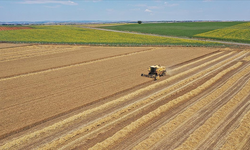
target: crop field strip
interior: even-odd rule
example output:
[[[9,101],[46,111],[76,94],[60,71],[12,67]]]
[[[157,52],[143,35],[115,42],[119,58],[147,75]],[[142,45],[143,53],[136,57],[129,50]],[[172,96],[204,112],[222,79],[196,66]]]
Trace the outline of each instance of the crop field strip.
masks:
[[[84,62],[82,62],[75,64],[71,64],[66,66],[62,66],[54,68],[51,68],[44,70],[33,72],[28,73],[15,76],[9,77],[0,78],[0,81],[2,81],[14,79],[24,77],[40,74],[46,73],[48,72],[61,70],[66,69],[73,67],[81,66],[83,65],[87,65],[98,62],[106,61],[108,60],[120,58],[126,56],[138,54],[146,52],[155,50],[155,48],[149,48],[144,50],[133,52],[117,55],[111,56],[104,58],[97,59]],[[41,55],[40,52],[39,55]]]
[[[42,89],[36,92],[38,93],[32,93],[38,96],[36,96],[31,99],[24,95],[30,95],[30,94],[26,92],[22,92],[17,95],[11,95],[7,97],[4,97],[9,99],[5,104],[0,106],[4,106],[7,108],[9,104],[8,103],[15,103],[15,105],[13,105],[4,111],[0,111],[3,115],[1,116],[2,118],[5,113],[9,112],[8,115],[9,117],[15,113],[11,110],[13,109],[19,112],[27,113],[31,110],[30,109],[31,103],[34,108],[38,107],[35,105],[41,105],[43,98],[44,97],[40,97],[40,93],[47,93]],[[52,78],[52,84],[51,85],[53,89],[49,91],[48,95],[49,94],[51,93],[50,100],[51,100],[50,105],[58,105],[58,102],[54,103],[52,100],[58,97],[55,95],[63,95],[59,97],[62,97],[66,92],[69,93],[73,92],[77,90],[82,92],[83,88],[87,90],[92,88],[88,88],[88,84],[93,87],[99,86],[98,81],[102,84],[110,84],[115,76],[115,78],[116,78],[123,75],[127,76],[127,73],[117,74],[113,74],[109,77],[105,77],[105,72],[101,72],[100,76],[101,75],[103,74],[104,78],[98,78],[98,80],[91,76],[91,79],[92,83],[88,82],[89,83],[76,85],[75,86],[69,89],[65,89],[54,91],[53,90],[65,84],[59,77],[59,79],[55,78]],[[39,80],[35,79],[40,75],[34,75],[36,76],[31,76],[15,79],[10,80],[2,81],[1,82],[2,85],[6,85],[8,90],[10,90],[15,91],[16,89],[19,91],[28,91],[26,90],[37,88],[37,83],[39,86],[39,88],[44,86],[48,83],[42,83],[44,82],[43,78],[41,83],[40,85]],[[139,57],[140,56],[147,56],[145,59],[149,56],[151,56],[151,53],[165,52],[165,50],[156,50],[158,51],[154,51],[145,53],[140,53]],[[16,98],[25,100],[25,102],[19,103],[13,101],[11,97],[18,97]],[[139,79],[144,82],[147,81],[147,82],[152,80],[151,79],[141,78],[139,75]],[[128,64],[125,68],[120,68],[123,69],[128,70],[132,68]],[[26,82],[26,79],[32,79],[33,81],[33,77],[35,82]],[[129,55],[126,57],[134,57],[137,59],[138,55]],[[119,61],[128,59],[125,57],[120,57]],[[97,62],[88,67],[88,68],[100,63],[101,62]],[[74,84],[78,82],[74,80],[74,82],[68,86],[74,85]],[[78,67],[73,67],[74,70],[78,70]],[[148,65],[138,63],[142,66],[146,66]],[[12,84],[18,84],[18,86],[13,86],[12,88]],[[54,82],[55,79],[57,79],[59,83]],[[23,130],[21,130],[13,132],[14,133],[22,131]],[[118,59],[113,59],[112,62],[117,60]],[[112,60],[107,61],[104,61],[105,63],[111,61]],[[137,72],[138,75],[142,72],[140,70],[139,73]],[[46,80],[50,80],[50,78],[46,78]],[[24,112],[23,110],[30,110],[28,111]],[[29,128],[34,126],[31,124]],[[69,77],[73,79],[74,79],[74,75],[73,77]],[[43,123],[45,121],[41,120],[43,121],[39,123]],[[2,92],[6,94],[6,91]],[[10,84],[5,84],[7,83],[12,83]],[[202,52],[201,54],[205,52],[200,51]],[[64,70],[60,70],[63,71],[64,73]],[[54,75],[54,72],[49,73],[53,73]],[[54,117],[50,118],[53,119]],[[33,125],[37,125],[37,122],[36,124]],[[72,70],[72,68],[69,69]],[[145,48],[148,49],[150,48]],[[25,82],[22,81],[24,80]],[[2,120],[5,118],[1,119]],[[6,129],[9,127],[5,128]]]
[[[245,23],[244,23],[232,26],[225,28],[214,30],[207,32],[201,33],[193,36],[196,37],[208,38],[221,39],[225,39],[234,41],[238,42],[242,42],[249,43],[250,35],[250,29],[249,31],[250,23],[249,22]]]
[[[44,71],[51,69],[61,68],[69,66],[83,64],[87,62],[96,61],[102,59],[107,59],[108,57],[117,56],[124,54],[124,55],[127,54],[142,51],[146,51],[151,49],[153,48],[135,48],[135,50],[123,49],[124,50],[118,52],[119,48],[111,50],[111,49],[107,51],[107,49],[108,48],[99,48],[79,47],[83,49],[78,50],[78,48],[74,51],[73,55],[69,55],[69,57],[65,57],[65,59],[62,58],[53,60],[52,58],[44,56],[45,60],[39,61],[37,65],[33,67],[28,63],[32,63],[33,60],[26,61],[28,60],[26,59],[25,59],[25,63],[24,65],[22,60],[25,58],[21,57],[19,61],[23,65],[19,65],[18,61],[16,61],[16,63],[13,67],[9,67],[9,63],[8,62],[4,63],[1,63],[3,68],[5,69],[5,70],[1,72],[0,77],[1,75],[1,78],[13,77],[19,75],[24,75],[30,73],[36,73]],[[49,67],[43,67],[44,63],[48,65],[48,60],[50,64]],[[71,57],[77,57],[72,62]],[[63,46],[61,51],[65,51]],[[60,56],[66,54],[60,54],[56,54]],[[59,63],[55,63],[54,61],[59,61]],[[47,46],[42,47],[47,49]],[[70,52],[66,52],[70,54],[71,54],[71,49]],[[92,58],[87,56],[90,55],[92,56]],[[100,53],[96,54],[98,50],[99,52]],[[5,65],[8,67],[4,68],[4,66]],[[29,66],[25,68],[25,66],[29,65]],[[24,68],[22,69],[18,69],[22,67]],[[15,70],[15,73],[13,73],[13,70]],[[84,57],[86,59],[83,61]],[[55,66],[53,67],[50,66]]]
[[[127,33],[131,32],[132,33],[134,32],[138,34],[152,35],[169,37],[186,38],[195,38],[200,40],[203,39],[207,39],[206,41],[222,43],[226,44],[245,45],[249,46],[250,31],[249,28],[250,23],[248,22],[219,22],[221,23],[215,22],[202,22],[198,23],[160,23],[154,24],[156,23],[148,23],[139,25],[137,24],[123,25],[119,25],[99,27],[99,28],[103,28],[109,31],[116,31],[118,32],[123,31]],[[216,40],[220,40],[221,41],[216,41]]]
[[[74,50],[82,48],[80,47],[70,47],[67,49],[68,48],[58,46],[58,48],[56,48],[53,46],[48,46],[40,45],[42,46],[34,45],[36,46],[31,45],[33,46],[26,46],[21,48],[19,47],[4,49],[0,50],[1,55],[0,60],[0,62],[3,62],[16,60],[21,59],[38,56],[44,55],[48,55],[53,54],[67,52],[72,51],[76,51]],[[53,47],[53,51],[52,49]]]
[[[31,43],[44,44],[72,44],[95,45],[108,45],[113,46],[117,45],[119,46],[123,45],[130,46],[155,45],[181,45],[188,46],[186,45],[201,46],[199,45],[208,46],[221,46],[223,45],[215,42],[199,41],[200,40],[180,39],[165,37],[156,37],[148,35],[140,35],[125,33],[116,33],[108,31],[102,31],[94,29],[89,29],[72,26],[31,26],[34,28],[31,30],[15,30],[1,31],[0,37],[0,41],[5,42]]]
[[[100,28],[110,29],[114,30],[129,31],[135,32],[146,33],[164,35],[179,36],[184,37],[182,36],[188,37],[192,37],[197,34],[207,32],[213,30],[219,29],[236,25],[240,24],[245,22],[190,22],[186,23],[147,23],[139,25],[138,24],[134,24],[106,26],[101,26]]]
[[[236,55],[232,55],[234,53],[228,53],[228,56],[230,56],[231,54],[231,57],[226,59],[229,63],[231,60],[232,62],[236,60],[233,59],[239,59],[243,57],[247,53],[243,52],[241,53]],[[122,111],[123,110],[117,112],[118,114],[125,115],[124,117],[129,116],[126,110],[126,109],[130,111],[132,108],[133,110],[133,105],[134,105],[136,109],[140,103],[140,101],[138,101],[138,103],[131,104],[131,106],[128,105],[128,108],[126,108]],[[19,139],[18,139],[20,143],[20,147],[22,144],[22,142],[28,142],[30,140],[34,140],[31,134],[23,137],[23,140]],[[213,68],[215,68],[220,65],[214,66],[209,69],[208,69],[201,74],[202,75],[206,76],[207,75],[205,72],[209,73],[208,72]],[[158,86],[161,85],[168,84],[170,79],[165,79],[169,81],[159,81],[163,83],[159,83]],[[102,124],[97,123],[93,122],[94,123],[92,127],[96,128],[96,127],[93,126],[97,126],[97,128],[97,130],[100,125],[102,128]],[[77,119],[74,120],[68,121],[72,123],[76,120],[81,119],[80,115],[79,117],[73,116]],[[60,127],[61,127],[64,125],[60,126],[60,124],[58,124],[59,128],[55,127],[55,129],[60,131]],[[44,132],[38,133],[36,131],[36,135],[35,134],[35,133],[32,135],[37,136]],[[97,109],[93,112],[97,112],[103,109],[101,108]],[[48,128],[46,132],[50,132],[53,127],[49,128],[51,129]],[[172,89],[178,89],[178,87],[182,87],[180,86],[184,84],[183,83],[181,84],[175,88]],[[108,105],[110,104],[106,105],[110,107],[112,107],[116,106],[111,103],[110,106]],[[152,86],[152,88],[148,88],[152,90],[156,88],[156,86]],[[160,93],[162,92],[163,94],[164,92],[164,91],[159,92],[155,95],[161,95]],[[18,143],[18,142],[14,140],[12,146],[14,146],[15,144],[14,143]],[[154,99],[158,97],[153,95],[151,99]],[[4,146],[9,146],[11,147],[11,142]],[[76,127],[75,133],[78,133],[79,131]],[[66,137],[70,137],[68,133],[65,133]],[[167,92],[168,93],[170,89],[166,89],[165,94]],[[100,121],[103,121],[106,119],[102,117]],[[63,144],[61,143],[60,143],[60,139],[59,137],[59,142],[56,143],[59,144]],[[67,124],[67,120],[65,124],[67,126],[71,124]],[[213,54],[213,56],[220,55],[218,54]],[[207,59],[210,57],[212,57],[212,55],[209,55]],[[189,65],[195,64],[195,62],[193,62]],[[195,71],[196,69],[191,70],[190,72]],[[134,96],[138,96],[136,92],[134,95]],[[203,66],[208,65],[209,65],[209,63],[207,63]],[[145,104],[141,103],[142,106],[146,104],[148,103],[145,103]],[[224,57],[226,58],[226,56],[221,57],[221,60]],[[200,68],[203,68],[201,67],[197,67],[197,70]],[[198,77],[197,74],[193,76],[196,76],[197,79]],[[45,147],[51,145],[44,145]],[[200,61],[198,59],[196,63],[198,62]],[[225,64],[227,64],[225,60],[224,63]],[[188,65],[185,65],[185,67],[188,67]],[[139,93],[143,93],[141,90]],[[115,114],[113,117],[117,117]],[[67,145],[70,147],[73,145]],[[128,97],[131,98],[133,98],[133,94],[132,97]],[[178,76],[177,78],[181,76],[176,75]],[[192,78],[188,79],[191,80],[192,80]],[[98,134],[98,129],[97,132],[96,134]],[[62,142],[63,142],[63,138],[61,141]],[[114,121],[115,122],[116,122],[115,118]],[[126,100],[125,98],[123,101]],[[103,107],[104,109],[106,106]],[[54,143],[50,144],[53,145]],[[178,68],[175,69],[178,70]],[[188,82],[188,81],[189,80],[185,81]],[[151,105],[150,103],[149,107]],[[184,67],[179,67],[182,68]],[[220,60],[219,58],[218,60]],[[216,61],[215,59],[214,61]],[[223,60],[222,63],[223,64]],[[131,114],[133,114],[132,112]],[[104,120],[102,120],[103,118]],[[107,119],[106,121],[108,121]],[[42,135],[44,135],[43,133]],[[77,141],[76,143],[78,143]],[[184,74],[185,76],[185,73]],[[111,118],[112,120],[112,117]],[[112,126],[112,123],[111,124]],[[99,129],[100,131],[100,128]],[[74,135],[73,136],[74,138]]]

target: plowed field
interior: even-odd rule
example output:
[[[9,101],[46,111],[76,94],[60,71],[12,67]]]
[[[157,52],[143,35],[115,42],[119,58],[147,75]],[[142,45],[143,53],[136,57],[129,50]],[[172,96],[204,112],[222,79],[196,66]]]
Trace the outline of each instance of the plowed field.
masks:
[[[222,48],[180,47],[98,47],[55,45],[28,45],[20,47],[4,47],[0,49],[1,56],[0,61],[0,149],[139,149],[249,149],[250,134],[250,107],[249,103],[250,95],[250,51],[229,50]],[[141,77],[140,73],[147,73],[147,67],[156,64],[167,66],[168,75],[155,82],[152,78]]]

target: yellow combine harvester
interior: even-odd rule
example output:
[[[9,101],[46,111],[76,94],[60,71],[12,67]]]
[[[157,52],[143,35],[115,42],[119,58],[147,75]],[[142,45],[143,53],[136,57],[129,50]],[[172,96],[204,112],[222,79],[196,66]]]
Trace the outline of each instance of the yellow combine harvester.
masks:
[[[156,80],[157,80],[161,77],[159,76],[165,76],[166,74],[166,68],[164,66],[158,65],[153,65],[155,66],[150,66],[148,70],[149,70],[149,73],[147,74],[141,74],[141,76],[143,76],[153,78]]]

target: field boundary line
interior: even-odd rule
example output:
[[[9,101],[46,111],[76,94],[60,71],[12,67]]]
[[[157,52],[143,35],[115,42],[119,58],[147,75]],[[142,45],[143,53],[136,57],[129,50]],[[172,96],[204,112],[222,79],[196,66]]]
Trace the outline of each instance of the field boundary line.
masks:
[[[16,48],[29,46],[38,45],[38,44],[33,43],[35,44],[30,44],[18,46],[8,47],[0,47],[0,49],[5,49],[12,48]],[[2,43],[1,41],[0,44]],[[5,42],[5,44],[6,44],[6,43]],[[17,42],[17,44],[18,44],[18,43]]]
[[[230,42],[218,40],[205,39],[205,40],[197,38],[193,37],[195,38],[182,37],[170,36],[165,35],[153,34],[146,33],[134,32],[127,31],[113,30],[109,29],[97,28],[92,27],[80,26],[80,28],[85,28],[97,30],[108,31],[113,32],[126,33],[131,34],[146,35],[153,36],[162,37],[173,38],[180,39],[184,39],[198,41],[210,42],[214,42],[223,44],[238,45],[246,46],[250,46],[250,44],[244,43]]]

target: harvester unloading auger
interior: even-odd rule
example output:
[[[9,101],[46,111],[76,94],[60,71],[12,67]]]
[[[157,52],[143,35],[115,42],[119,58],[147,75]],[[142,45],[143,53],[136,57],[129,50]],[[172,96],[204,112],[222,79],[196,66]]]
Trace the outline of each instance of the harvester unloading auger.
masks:
[[[157,65],[153,65],[155,66],[150,66],[148,70],[150,72],[147,74],[141,74],[141,76],[143,76],[153,78],[156,80],[157,80],[161,77],[159,76],[165,76],[166,74],[166,70],[165,66]]]

